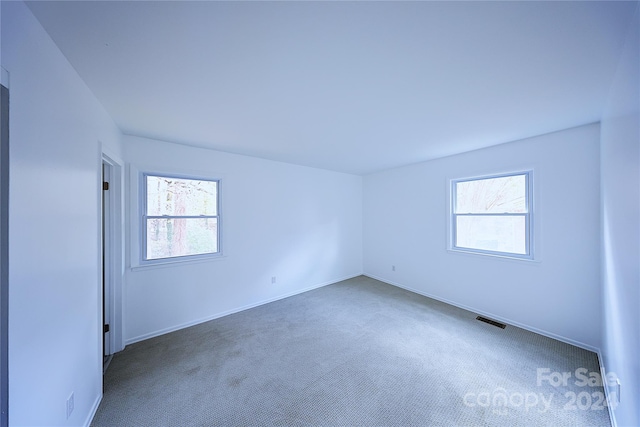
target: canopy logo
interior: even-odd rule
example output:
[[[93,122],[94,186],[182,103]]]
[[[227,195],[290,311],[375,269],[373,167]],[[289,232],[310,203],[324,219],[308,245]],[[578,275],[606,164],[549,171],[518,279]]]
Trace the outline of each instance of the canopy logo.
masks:
[[[525,392],[509,392],[504,388],[498,387],[492,391],[483,390],[477,393],[469,392],[464,395],[463,400],[465,406],[472,407],[491,408],[492,412],[499,415],[507,415],[510,409],[520,408],[526,412],[533,411],[545,414],[552,406],[568,410],[603,410],[607,407],[614,409],[617,405],[617,396],[615,392],[610,393],[610,403],[605,396],[603,386],[603,379],[600,373],[591,371],[586,368],[579,368],[574,371],[560,372],[552,371],[548,368],[538,368],[536,374],[536,386],[543,387],[550,384],[553,388],[564,387],[572,387],[582,389],[582,391],[568,391],[563,394],[563,398],[558,399],[555,392],[547,393],[529,391]],[[615,387],[618,383],[616,373],[608,373],[605,378],[606,385]]]

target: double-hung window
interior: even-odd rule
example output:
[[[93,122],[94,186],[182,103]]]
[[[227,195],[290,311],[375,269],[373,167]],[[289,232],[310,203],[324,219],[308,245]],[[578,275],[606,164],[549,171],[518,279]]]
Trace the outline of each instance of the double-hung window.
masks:
[[[451,233],[452,249],[480,253],[528,259],[533,259],[532,230],[532,171],[468,179],[451,180]]]
[[[169,259],[188,259],[220,254],[220,238],[219,181],[149,174],[142,174],[143,205],[142,224],[142,263],[156,262]]]

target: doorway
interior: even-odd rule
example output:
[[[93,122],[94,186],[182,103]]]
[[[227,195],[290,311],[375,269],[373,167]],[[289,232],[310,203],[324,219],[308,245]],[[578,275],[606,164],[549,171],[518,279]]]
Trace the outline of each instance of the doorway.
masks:
[[[124,202],[123,198],[124,162],[110,154],[106,154],[103,146],[101,161],[98,166],[102,168],[102,178],[100,188],[101,195],[99,199],[101,207],[99,211],[102,220],[98,234],[102,243],[102,278],[99,291],[102,297],[102,303],[97,307],[102,317],[102,353],[103,371],[106,371],[114,353],[124,350],[122,308],[122,284],[124,280]]]
[[[2,67],[2,83],[0,87],[0,427],[8,426],[8,394],[9,390],[8,383],[8,319],[9,277],[8,273],[9,265],[8,241],[9,223],[8,219],[9,209],[9,102],[8,73]]]
[[[124,349],[123,331],[122,289],[124,278],[124,206],[123,193],[124,171],[124,162],[110,154],[105,153],[103,146],[101,160],[98,165],[101,169],[100,207],[98,212],[101,218],[100,228],[97,232],[101,242],[102,270],[100,288],[102,303],[97,306],[98,314],[102,319],[102,348],[103,372],[106,372],[113,354]]]
[[[102,164],[102,180],[103,184],[102,193],[102,314],[103,336],[103,371],[106,371],[113,354],[111,343],[111,333],[112,293],[112,253],[111,248],[112,222],[113,212],[112,214],[111,192],[114,191],[110,188],[113,174],[113,166],[103,159]]]

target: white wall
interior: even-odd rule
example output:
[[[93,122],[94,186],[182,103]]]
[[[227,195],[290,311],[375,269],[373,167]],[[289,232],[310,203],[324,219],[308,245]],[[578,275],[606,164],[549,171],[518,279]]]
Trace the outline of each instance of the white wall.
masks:
[[[118,153],[120,134],[114,124],[24,4],[2,1],[2,65],[10,74],[10,199],[9,382],[10,424],[14,426],[84,425],[93,412],[102,394],[101,304],[99,256],[99,187],[100,141]],[[73,391],[75,408],[70,418],[66,418],[66,401]]]
[[[358,275],[362,273],[362,181],[361,177],[141,138],[125,136],[125,159],[135,169],[198,175],[221,178],[223,258],[219,260],[159,267],[142,267],[127,271],[125,297],[125,333],[127,343],[132,342],[315,287]],[[133,210],[130,221],[135,227],[137,198],[135,176],[133,172],[131,203]],[[276,284],[271,283],[271,276],[277,276]],[[137,239],[135,229],[130,239]]]
[[[86,425],[102,394],[102,381],[99,256],[99,170],[101,149],[135,164],[169,172],[205,174],[223,177],[224,259],[210,262],[128,270],[124,292],[126,340],[131,342],[348,277],[365,274],[587,347],[602,347],[606,369],[617,373],[622,382],[622,402],[615,412],[618,425],[640,425],[639,315],[640,211],[640,171],[638,14],[612,88],[601,129],[602,147],[598,146],[600,127],[591,125],[371,175],[365,178],[126,136],[126,151],[122,151],[117,128],[22,2],[0,2],[2,25],[2,65],[10,74],[11,105],[10,292],[10,425]],[[514,261],[453,253],[446,251],[447,179],[523,169],[535,170],[537,262]],[[602,187],[602,290],[597,279],[600,273],[600,183]],[[75,412],[66,420],[66,400],[74,392]]]
[[[364,177],[364,271],[367,275],[533,330],[590,348],[598,348],[600,343],[599,240],[599,126],[594,124],[405,167],[389,170]],[[536,246],[536,261],[509,260],[493,257],[456,253],[447,250],[448,188],[450,179],[530,169],[534,170],[534,190]]]
[[[614,412],[618,426],[640,426],[640,200],[640,17],[637,10],[611,89],[601,125],[602,219],[602,267],[603,341],[602,352],[606,371],[619,377],[621,384],[620,394],[621,402]]]

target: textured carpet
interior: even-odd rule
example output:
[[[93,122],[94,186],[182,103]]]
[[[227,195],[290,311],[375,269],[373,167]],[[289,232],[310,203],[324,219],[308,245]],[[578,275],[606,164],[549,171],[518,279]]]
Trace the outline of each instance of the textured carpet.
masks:
[[[476,320],[473,313],[362,276],[128,346],[124,351],[115,355],[106,374],[104,397],[91,426],[489,426],[609,426],[609,415],[602,401],[603,387],[582,384],[582,373],[599,373],[597,357],[594,353],[508,325],[505,330]],[[563,381],[563,371],[572,375]]]

